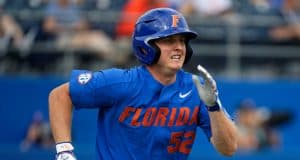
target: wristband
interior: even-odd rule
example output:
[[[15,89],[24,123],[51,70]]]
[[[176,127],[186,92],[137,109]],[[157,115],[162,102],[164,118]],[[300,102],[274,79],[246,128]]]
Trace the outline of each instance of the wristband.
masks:
[[[70,151],[74,150],[74,148],[70,142],[64,142],[56,144],[56,149],[57,153],[68,151]]]
[[[217,102],[214,106],[208,107],[207,108],[208,111],[211,112],[220,111],[221,108]]]

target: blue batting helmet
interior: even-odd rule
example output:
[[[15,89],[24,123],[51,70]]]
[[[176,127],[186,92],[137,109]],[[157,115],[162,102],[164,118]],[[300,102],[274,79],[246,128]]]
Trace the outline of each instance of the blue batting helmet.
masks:
[[[186,36],[186,47],[187,49],[185,61],[184,63],[187,63],[191,57],[193,53],[192,49],[189,44],[189,40],[197,37],[197,33],[190,30],[186,21],[182,14],[177,11],[173,9],[167,8],[157,8],[148,11],[139,18],[136,23],[132,39],[132,42],[135,55],[141,63],[149,65],[153,64],[157,62],[160,56],[160,50],[154,43],[150,43],[154,40],[178,34],[182,34]]]

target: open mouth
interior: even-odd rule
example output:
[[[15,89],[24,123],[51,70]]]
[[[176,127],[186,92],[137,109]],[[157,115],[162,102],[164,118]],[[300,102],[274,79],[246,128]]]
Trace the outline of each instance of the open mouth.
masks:
[[[170,57],[172,58],[170,59],[175,60],[180,60],[181,59],[181,55],[174,55]]]

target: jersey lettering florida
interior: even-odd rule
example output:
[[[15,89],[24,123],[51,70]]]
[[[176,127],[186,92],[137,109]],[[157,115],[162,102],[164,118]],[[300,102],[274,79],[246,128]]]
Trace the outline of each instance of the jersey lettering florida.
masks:
[[[72,101],[76,109],[85,108],[95,108],[99,109],[96,147],[98,160],[138,159],[148,160],[177,159],[187,159],[188,155],[191,151],[193,145],[197,127],[201,127],[207,137],[211,137],[208,113],[203,103],[200,99],[197,90],[192,81],[191,74],[180,70],[177,74],[176,82],[170,85],[164,86],[154,79],[145,67],[141,66],[127,70],[115,69],[110,69],[97,72],[93,72],[81,70],[73,70],[70,82],[70,92]]]

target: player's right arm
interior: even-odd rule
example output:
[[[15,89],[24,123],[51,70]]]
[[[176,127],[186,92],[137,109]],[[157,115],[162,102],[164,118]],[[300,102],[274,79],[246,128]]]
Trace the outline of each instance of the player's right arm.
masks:
[[[55,88],[50,92],[49,97],[49,113],[50,123],[52,131],[53,136],[56,143],[57,159],[62,159],[65,157],[70,157],[70,160],[74,160],[76,159],[73,154],[73,147],[71,144],[71,131],[72,113],[73,107],[69,92],[69,83],[65,83]]]

